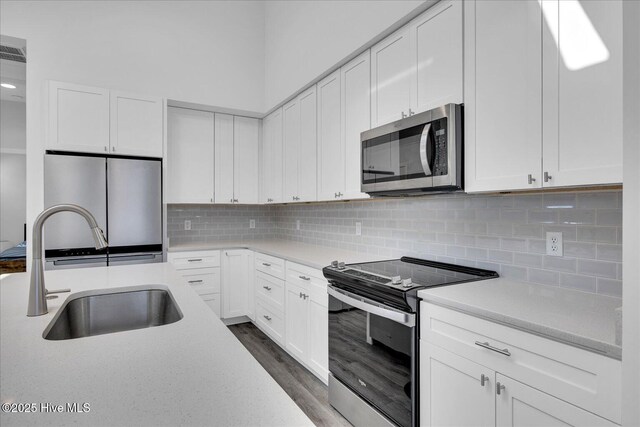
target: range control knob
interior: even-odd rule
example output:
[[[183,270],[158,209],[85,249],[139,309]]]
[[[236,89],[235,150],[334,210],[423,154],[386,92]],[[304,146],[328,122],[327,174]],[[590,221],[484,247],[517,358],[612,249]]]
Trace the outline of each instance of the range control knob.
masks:
[[[398,285],[402,284],[402,280],[401,276],[395,276],[391,278],[391,283],[394,285]]]
[[[341,270],[344,269],[345,269],[345,262],[338,262],[338,266],[337,268]]]
[[[336,268],[337,268],[339,263],[337,262],[339,261],[335,260],[331,262],[331,267]]]
[[[407,278],[409,279],[404,279],[402,282],[402,286],[405,287],[412,287],[413,285],[411,278]]]

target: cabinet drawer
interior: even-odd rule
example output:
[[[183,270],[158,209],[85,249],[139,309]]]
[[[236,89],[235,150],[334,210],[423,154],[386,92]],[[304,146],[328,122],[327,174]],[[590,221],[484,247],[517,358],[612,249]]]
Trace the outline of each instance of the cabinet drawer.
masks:
[[[269,307],[260,300],[256,300],[256,321],[260,329],[271,337],[275,341],[281,345],[284,345],[284,322],[282,313]]]
[[[451,309],[421,301],[421,339],[437,345],[458,355],[473,361],[524,383],[617,423],[621,421],[621,363],[617,360],[569,345],[545,338]]]
[[[284,280],[285,277],[284,268],[285,263],[283,259],[278,258],[268,255],[259,253],[255,253],[255,266],[256,270],[270,275],[277,278]]]
[[[220,294],[218,293],[214,294],[211,294],[201,295],[201,297],[207,305],[215,314],[219,319],[220,315],[220,309],[221,307]]]
[[[220,267],[220,251],[195,251],[193,252],[189,252],[169,253],[168,257],[168,261],[172,263],[177,270],[212,267]]]
[[[256,295],[272,305],[279,310],[284,310],[284,281],[282,280],[261,272],[256,272]]]
[[[179,272],[186,282],[188,284],[200,295],[218,293],[220,292],[220,268],[203,268],[199,269],[183,270]]]
[[[327,281],[324,277],[321,271],[310,267],[290,262],[286,262],[286,281],[293,284],[301,287],[306,290],[310,297],[318,303],[324,306],[328,306]]]

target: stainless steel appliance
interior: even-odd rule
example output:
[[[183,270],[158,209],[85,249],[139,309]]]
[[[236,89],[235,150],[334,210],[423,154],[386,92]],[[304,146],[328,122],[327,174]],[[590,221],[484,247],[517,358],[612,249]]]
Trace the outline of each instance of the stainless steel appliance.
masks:
[[[408,117],[392,123],[361,133],[361,190],[375,196],[394,196],[417,195],[436,191],[440,192],[462,190],[463,186],[462,127],[462,105],[450,104],[438,108]]]
[[[329,402],[356,427],[385,426],[399,426],[406,427],[419,425],[418,402],[419,380],[418,290],[430,287],[450,285],[465,282],[497,277],[497,272],[407,257],[395,260],[345,265],[336,261],[322,271],[328,280],[329,306]]]
[[[86,231],[86,223],[82,217],[68,212],[59,213],[49,219],[44,230],[46,269],[57,269],[155,262],[162,262],[162,197],[161,160],[150,158],[133,158],[122,156],[110,156],[49,152],[45,156],[45,207],[60,204],[75,204],[83,207],[93,214],[99,226],[105,233],[109,248],[96,250],[91,237]]]

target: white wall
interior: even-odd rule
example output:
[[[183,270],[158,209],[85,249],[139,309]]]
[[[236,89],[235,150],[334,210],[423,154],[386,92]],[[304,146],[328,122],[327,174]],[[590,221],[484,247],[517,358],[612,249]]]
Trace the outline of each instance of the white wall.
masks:
[[[623,228],[624,232],[623,247],[623,345],[622,364],[623,388],[622,393],[623,405],[622,426],[640,426],[640,262],[640,225],[638,221],[640,214],[640,171],[638,167],[640,163],[640,83],[638,76],[640,72],[640,27],[640,2],[626,1],[624,5],[624,42],[624,105],[623,128],[624,149],[623,180]]]
[[[265,103],[267,111],[312,81],[414,10],[422,5],[424,1],[285,1],[266,1],[265,12]]]
[[[0,103],[0,152],[9,152],[14,153],[18,152],[25,153],[26,145],[26,106],[24,102],[9,101],[3,100]]]

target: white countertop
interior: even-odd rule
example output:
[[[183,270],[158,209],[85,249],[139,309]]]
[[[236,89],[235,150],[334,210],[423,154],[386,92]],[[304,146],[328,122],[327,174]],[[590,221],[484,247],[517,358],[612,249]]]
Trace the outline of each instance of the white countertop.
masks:
[[[170,245],[168,251],[174,252],[244,248],[281,258],[317,269],[321,269],[329,265],[334,260],[343,261],[348,264],[377,261],[383,260],[388,258],[365,253],[355,252],[333,248],[313,245],[292,241],[291,240],[268,240],[238,241],[237,240],[223,241],[212,243],[194,243]]]
[[[418,295],[424,300],[455,309],[542,336],[600,353],[621,360],[622,347],[616,330],[619,326],[617,308],[622,307],[622,299],[550,286],[523,283],[504,278],[492,279],[418,291]]]
[[[27,317],[28,279],[25,273],[6,275],[0,279],[0,402],[65,404],[74,402],[91,404],[89,413],[0,413],[0,425],[153,425],[290,426],[313,425],[305,415],[188,285],[183,284],[170,264],[147,264],[141,265],[50,271],[45,272],[48,289],[71,288],[72,293],[86,290],[148,284],[163,284],[167,286],[185,317],[173,324],[136,330],[61,341],[49,341],[42,338],[42,333],[69,294],[61,294],[60,298],[49,301],[49,314],[37,317]]]

